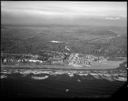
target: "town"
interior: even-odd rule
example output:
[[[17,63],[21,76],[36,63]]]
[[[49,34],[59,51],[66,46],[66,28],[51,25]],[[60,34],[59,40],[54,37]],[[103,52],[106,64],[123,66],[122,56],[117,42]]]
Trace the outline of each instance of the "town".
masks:
[[[62,65],[67,64],[71,66],[78,67],[82,67],[87,66],[85,67],[90,67],[92,63],[96,62],[100,63],[108,60],[107,59],[107,58],[102,57],[104,56],[96,56],[88,54],[84,55],[86,54],[75,53],[71,53],[65,52],[65,53],[54,51],[42,51],[41,55],[33,54],[35,55],[31,54],[14,54],[2,53],[1,56],[1,64],[6,65],[25,65],[25,64],[30,65],[34,64],[37,65]]]

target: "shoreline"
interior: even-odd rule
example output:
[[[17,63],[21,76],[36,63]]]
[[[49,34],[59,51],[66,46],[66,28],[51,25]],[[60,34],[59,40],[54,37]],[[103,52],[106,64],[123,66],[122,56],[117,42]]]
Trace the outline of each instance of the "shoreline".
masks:
[[[79,71],[84,70],[115,70],[119,67],[115,68],[98,68],[84,67],[75,67],[68,65],[62,65],[64,66],[60,65],[48,65],[36,66],[32,66],[24,65],[22,66],[18,65],[20,66],[10,65],[1,65],[1,70],[4,69],[30,69],[37,70],[35,69],[40,69],[44,70],[42,69],[47,70],[81,70]]]

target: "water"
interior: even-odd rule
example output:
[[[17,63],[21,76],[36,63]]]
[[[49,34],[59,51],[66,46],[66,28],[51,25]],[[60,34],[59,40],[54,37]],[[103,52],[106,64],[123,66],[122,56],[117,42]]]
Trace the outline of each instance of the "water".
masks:
[[[1,80],[2,96],[19,97],[64,97],[68,98],[77,97],[99,97],[110,97],[114,94],[119,90],[121,86],[123,86],[125,82],[117,81],[110,81],[106,79],[97,79],[90,75],[86,76],[82,76],[75,74],[73,75],[75,76],[70,76],[64,73],[62,75],[61,73],[57,75],[49,74],[47,72],[39,74],[38,73],[34,74],[33,73],[29,73],[26,75],[23,73],[15,72],[17,73],[6,73]]]

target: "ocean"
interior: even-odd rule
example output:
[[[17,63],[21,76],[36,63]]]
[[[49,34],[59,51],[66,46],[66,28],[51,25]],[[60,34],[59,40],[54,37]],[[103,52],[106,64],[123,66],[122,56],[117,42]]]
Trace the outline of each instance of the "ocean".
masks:
[[[31,72],[25,72],[25,69],[23,73],[23,70],[22,73],[18,71],[19,72],[13,72],[9,73],[9,72],[4,73],[4,74],[1,79],[1,84],[2,96],[5,97],[27,97],[52,98],[108,98],[114,95],[126,82],[122,81],[112,80],[102,78],[96,78],[90,74],[82,76],[78,74],[68,75],[70,74],[62,73],[57,73],[49,71],[50,73],[46,73],[49,72],[43,71],[43,73],[38,73],[36,70],[35,74]]]

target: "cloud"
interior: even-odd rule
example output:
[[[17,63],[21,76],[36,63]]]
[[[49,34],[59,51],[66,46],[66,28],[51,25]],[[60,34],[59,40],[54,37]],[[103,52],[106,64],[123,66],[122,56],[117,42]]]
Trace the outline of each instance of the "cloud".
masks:
[[[116,16],[119,15],[126,16],[126,8],[127,10],[126,3],[124,2],[92,2],[56,2],[58,1],[54,2],[51,1],[47,2],[31,2],[33,1],[25,2],[26,1],[18,2],[13,1],[7,2],[3,2],[2,0],[2,10],[5,11],[7,11],[5,10],[12,12],[10,11],[17,13],[33,14],[37,14],[37,16],[41,15],[54,16],[63,16],[67,17],[80,16],[108,16],[112,15]]]
[[[36,2],[30,1],[1,1],[1,18],[2,23],[7,23],[26,24],[24,23],[31,24],[36,24],[55,23],[81,23],[85,24],[85,22],[90,22],[88,23],[95,22],[95,20],[90,19],[91,17],[93,18],[102,18],[102,16],[104,21],[104,17],[107,20],[118,20],[118,18],[113,18],[113,16],[120,17],[126,17],[127,15],[127,9],[126,2],[71,2],[65,1],[61,2],[55,1],[40,1]],[[96,19],[96,23],[98,20],[98,19]],[[100,19],[101,20],[103,19]]]
[[[104,19],[109,20],[120,20],[120,17],[107,17]]]

